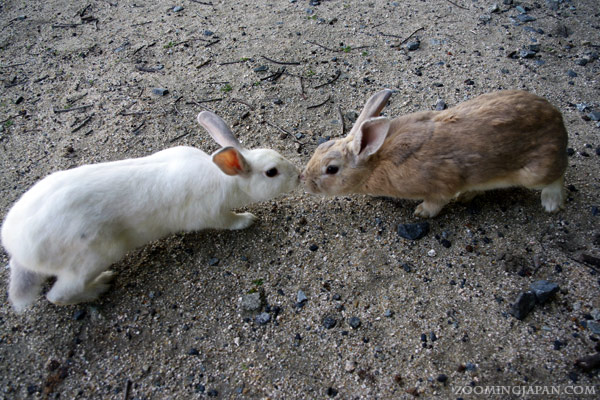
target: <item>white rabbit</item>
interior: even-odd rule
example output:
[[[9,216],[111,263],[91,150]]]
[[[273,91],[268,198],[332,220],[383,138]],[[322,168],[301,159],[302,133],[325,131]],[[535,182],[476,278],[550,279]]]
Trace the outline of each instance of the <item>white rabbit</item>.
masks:
[[[235,213],[230,210],[272,198],[295,188],[299,182],[299,170],[275,151],[267,149],[244,150],[223,120],[213,113],[203,111],[198,116],[198,121],[223,148],[210,156],[198,149],[183,146],[167,149],[146,157],[84,166],[52,174],[37,183],[18,200],[8,213],[2,227],[2,243],[10,255],[10,274],[9,297],[16,311],[21,311],[36,299],[46,278],[55,275],[57,279],[46,298],[54,304],[64,305],[94,300],[107,289],[114,272],[106,269],[132,249],[172,233],[210,228],[223,229],[245,229],[257,218],[251,213]]]

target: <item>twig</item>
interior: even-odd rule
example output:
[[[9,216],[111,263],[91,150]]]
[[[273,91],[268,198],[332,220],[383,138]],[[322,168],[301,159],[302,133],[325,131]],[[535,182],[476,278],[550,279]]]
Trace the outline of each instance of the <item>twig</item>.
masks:
[[[9,68],[13,67],[20,66],[28,64],[28,62],[21,62],[23,63],[18,63],[6,65],[0,65],[0,68]]]
[[[268,80],[273,82],[279,79],[285,71],[285,67],[283,67],[279,69],[275,73],[266,77],[264,77],[260,79],[261,81]]]
[[[341,70],[338,70],[334,78],[322,84],[316,86],[313,88],[317,89],[330,84],[334,83],[341,75]]]
[[[341,136],[344,136],[345,134],[345,130],[346,130],[344,117],[341,110],[341,107],[338,105],[337,109],[338,115],[340,119],[341,123]]]
[[[307,109],[312,109],[320,107],[324,105],[328,102],[330,101],[331,95],[329,95],[326,100],[321,103],[315,105],[307,106]]]
[[[57,113],[62,113],[74,111],[81,110],[91,107],[93,107],[93,104],[87,104],[89,105],[84,105],[76,107],[69,108],[63,109],[58,109],[54,108],[53,111],[54,113],[59,114]]]
[[[255,107],[251,104],[243,100],[235,98],[231,98],[230,100],[234,102],[240,103],[245,105],[248,106],[251,110],[255,110]]]
[[[386,34],[382,32],[379,32],[380,35],[386,37],[391,37],[399,39],[403,38],[401,36],[392,34]]]
[[[132,27],[142,26],[144,25],[152,23],[152,21],[145,21],[147,22],[137,23],[130,26]]]
[[[7,88],[11,88],[18,85],[28,82],[27,78],[22,79],[24,80],[19,81],[15,81],[5,85],[4,87]]]
[[[446,0],[446,1],[455,6],[465,10],[467,10],[469,9],[465,7],[455,3],[454,2],[450,0]]]
[[[223,99],[221,98],[212,98],[214,99],[209,99],[190,101],[192,102],[186,102],[186,104],[191,105],[198,105],[202,103],[204,103],[220,101]]]
[[[401,40],[400,45],[404,44],[405,43],[413,36],[418,32],[425,29],[424,27],[420,27],[413,32],[406,38],[402,41]]]
[[[125,116],[142,115],[150,113],[147,111],[135,111],[129,112],[123,111],[118,114],[118,115]]]
[[[264,123],[274,128],[287,135],[291,135],[291,133],[280,127],[266,120],[263,120]]]
[[[169,143],[172,143],[190,134],[190,132],[186,132],[169,140]]]
[[[123,400],[127,400],[129,399],[129,395],[132,384],[132,383],[129,379],[126,381],[125,388],[123,394]]]
[[[205,48],[207,48],[215,44],[220,42],[220,39],[218,39],[205,45]]]
[[[217,65],[221,66],[230,65],[234,64],[241,63],[245,62],[246,60],[241,59],[241,60],[232,61],[220,63]]]
[[[136,66],[136,69],[142,72],[147,72],[152,73],[157,72],[163,69],[163,68],[156,67],[152,67]]]
[[[302,63],[293,61],[291,62],[287,62],[274,60],[269,58],[265,56],[260,56],[263,58],[268,61],[272,62],[276,64],[283,65],[299,65]]]
[[[72,129],[71,133],[74,133],[81,129],[84,126],[91,120],[94,114],[92,114],[89,116],[76,127],[73,129]]]
[[[80,25],[82,25],[82,23],[71,23],[69,24],[54,24],[50,27],[55,28],[72,28],[76,27]]]
[[[42,81],[43,80],[44,80],[50,76],[46,74],[47,75],[45,75],[42,77],[35,80],[34,83],[38,83]]]
[[[340,50],[337,50],[331,49],[320,44],[312,41],[309,41],[307,40],[308,43],[315,45],[329,51],[333,52],[337,52]]]
[[[139,130],[145,125],[146,120],[143,120],[141,124],[136,127],[132,132],[134,135],[137,135]]]
[[[206,59],[208,60],[203,61],[200,65],[196,66],[196,69],[199,69],[205,66],[211,62],[211,59]]]
[[[213,3],[211,2],[205,2],[197,0],[189,0],[195,3],[202,4],[202,5],[206,5],[213,6]]]
[[[304,89],[303,77],[302,76],[298,76],[299,81],[300,93],[305,100],[306,98],[306,97]]]

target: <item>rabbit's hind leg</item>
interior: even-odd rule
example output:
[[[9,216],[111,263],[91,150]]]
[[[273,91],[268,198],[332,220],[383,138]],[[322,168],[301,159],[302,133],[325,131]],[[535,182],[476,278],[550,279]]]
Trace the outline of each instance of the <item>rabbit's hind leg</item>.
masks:
[[[20,312],[29,306],[36,298],[40,294],[41,287],[47,276],[27,269],[23,267],[12,258],[9,263],[10,269],[9,298],[16,312]]]
[[[564,206],[565,194],[563,182],[563,176],[555,181],[548,185],[543,188],[541,194],[541,199],[542,205],[547,212],[555,212]]]
[[[96,300],[99,295],[108,290],[110,286],[110,282],[114,276],[114,271],[103,271],[99,273],[82,275],[74,273],[70,271],[66,271],[57,276],[57,280],[46,296],[49,301],[58,305],[63,305],[76,304]]]

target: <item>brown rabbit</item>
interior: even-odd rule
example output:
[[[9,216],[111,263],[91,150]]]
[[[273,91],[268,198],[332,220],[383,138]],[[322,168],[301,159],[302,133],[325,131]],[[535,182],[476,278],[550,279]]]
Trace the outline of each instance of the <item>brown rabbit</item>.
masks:
[[[379,115],[393,92],[387,89],[371,96],[347,137],[326,142],[319,146],[303,171],[301,178],[307,191],[314,194],[341,195],[354,193],[422,200],[413,214],[422,217],[435,217],[449,201],[459,196],[469,199],[479,191],[516,186],[542,190],[541,201],[546,211],[555,212],[564,205],[563,179],[567,163],[567,134],[560,112],[545,99],[524,91],[501,91],[482,95],[444,111],[426,111],[413,113],[390,120]]]

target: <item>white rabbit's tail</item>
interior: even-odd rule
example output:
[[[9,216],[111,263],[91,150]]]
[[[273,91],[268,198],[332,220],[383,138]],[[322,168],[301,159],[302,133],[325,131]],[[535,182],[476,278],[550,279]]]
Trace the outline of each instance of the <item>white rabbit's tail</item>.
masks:
[[[29,306],[38,296],[40,292],[42,284],[46,277],[38,273],[28,270],[23,267],[12,258],[9,263],[10,271],[9,298],[16,312],[20,312]]]

